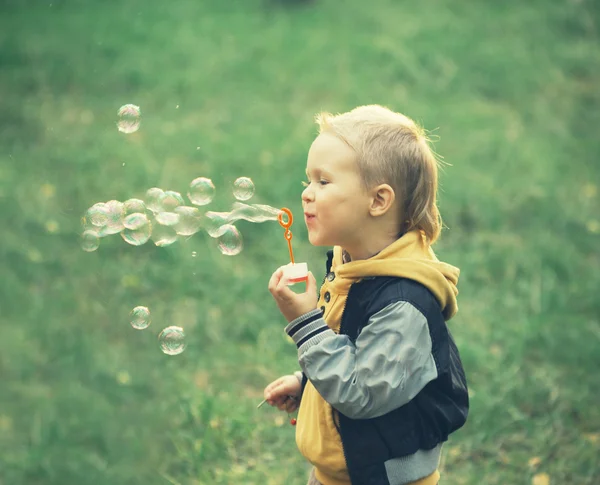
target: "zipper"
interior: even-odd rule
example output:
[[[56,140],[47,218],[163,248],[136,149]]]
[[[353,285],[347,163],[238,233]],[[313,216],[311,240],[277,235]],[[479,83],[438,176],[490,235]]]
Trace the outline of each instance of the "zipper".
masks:
[[[351,293],[355,284],[356,283],[354,283],[350,285],[344,306],[340,319],[339,335],[340,334],[342,334],[344,322],[344,318],[347,307],[347,304],[350,298]]]
[[[340,436],[341,445],[345,463],[348,471],[349,477],[350,475],[350,468],[348,464],[348,461],[344,444],[344,441],[342,436],[341,427],[339,421],[339,413],[330,405],[332,413],[332,418],[335,426]]]

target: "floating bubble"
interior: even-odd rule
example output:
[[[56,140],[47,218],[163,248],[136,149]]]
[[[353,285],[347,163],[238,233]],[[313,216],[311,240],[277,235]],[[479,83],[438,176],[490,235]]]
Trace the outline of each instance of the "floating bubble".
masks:
[[[159,202],[162,211],[171,212],[177,207],[185,204],[183,197],[178,192],[172,191],[165,191],[162,195]]]
[[[177,355],[183,352],[186,346],[185,341],[185,335],[183,329],[177,326],[171,326],[162,330],[159,335],[158,338],[161,350],[168,355]]]
[[[179,220],[175,227],[177,234],[184,236],[191,236],[200,230],[202,220],[202,216],[199,210],[194,207],[184,206],[180,206],[175,208],[174,212],[179,216]]]
[[[153,212],[158,212],[162,211],[161,200],[165,192],[159,188],[155,187],[148,190],[145,195],[145,199],[146,207]]]
[[[209,204],[213,200],[215,193],[215,187],[211,179],[200,177],[195,179],[190,183],[190,187],[188,193],[188,197],[193,204],[201,206]]]
[[[145,244],[150,238],[152,230],[152,226],[145,213],[133,213],[125,217],[123,223],[125,229],[120,233],[125,242],[134,246],[139,246]]]
[[[176,213],[172,212],[160,212],[155,215],[155,220],[160,224],[166,226],[174,226],[178,224],[180,220],[180,215]]]
[[[239,177],[234,181],[233,188],[234,186],[233,193],[236,199],[244,201],[250,199],[254,195],[255,189],[253,182],[250,178],[246,177]]]
[[[282,213],[282,210],[279,208],[272,207],[268,205],[260,204],[251,205],[258,211],[258,215],[259,219],[270,220],[278,220],[279,215]]]
[[[192,257],[196,257],[197,256],[197,252],[196,251],[192,251],[192,254],[191,252]]]
[[[243,242],[241,234],[235,226],[231,225],[224,226],[224,230],[218,239],[218,247],[222,254],[232,256],[239,254],[243,248]]]
[[[116,200],[112,200],[105,203],[108,209],[108,218],[105,224],[99,232],[99,236],[103,237],[105,236],[119,233],[124,228],[123,224],[124,208],[124,204],[121,202]]]
[[[133,213],[126,216],[123,221],[124,228],[131,230],[136,230],[148,224],[149,222],[148,218],[145,213],[141,213]]]
[[[90,219],[85,216],[83,216],[80,220],[82,229],[82,233],[88,230],[91,230],[95,232],[98,231],[99,228],[91,224],[92,223],[88,220]]]
[[[161,247],[170,245],[177,241],[178,236],[175,227],[179,219],[179,215],[175,213],[165,212],[159,212],[155,217],[156,224],[153,225],[151,237],[155,244],[157,246]]]
[[[136,306],[130,313],[130,323],[133,328],[139,330],[147,328],[151,322],[150,316],[150,312],[148,308],[144,306]]]
[[[233,211],[230,213],[229,220],[234,221],[241,219],[256,223],[264,222],[270,220],[277,220],[281,210],[267,205],[256,204],[250,205],[238,202],[235,202]]]
[[[85,217],[87,222],[97,227],[102,227],[106,225],[108,221],[109,213],[109,208],[106,204],[101,202],[102,203],[97,203],[90,207],[86,213]]]
[[[209,236],[215,238],[220,236],[224,233],[227,228],[225,226],[231,222],[229,218],[230,213],[226,212],[217,212],[209,211],[205,213],[205,226]]]
[[[143,201],[139,199],[132,198],[124,202],[124,215],[126,216],[133,213],[145,213],[146,207]]]
[[[127,104],[120,107],[118,111],[118,118],[117,126],[119,131],[123,133],[130,134],[135,132],[139,129],[140,121],[140,107],[132,104]]]
[[[158,225],[157,223],[153,228],[151,237],[155,245],[161,247],[167,246],[173,244],[177,239],[177,234],[173,228],[168,226]]]
[[[81,239],[81,246],[84,251],[89,252],[93,252],[99,247],[100,241],[98,234],[92,230],[88,230],[83,233]]]

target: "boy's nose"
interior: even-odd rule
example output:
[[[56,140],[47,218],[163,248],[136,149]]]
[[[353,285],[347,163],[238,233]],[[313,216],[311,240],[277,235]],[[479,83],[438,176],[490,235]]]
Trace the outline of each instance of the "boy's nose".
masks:
[[[312,190],[310,190],[310,187],[307,187],[303,190],[302,195],[302,201],[305,202],[309,202],[313,200],[314,200],[314,195]]]

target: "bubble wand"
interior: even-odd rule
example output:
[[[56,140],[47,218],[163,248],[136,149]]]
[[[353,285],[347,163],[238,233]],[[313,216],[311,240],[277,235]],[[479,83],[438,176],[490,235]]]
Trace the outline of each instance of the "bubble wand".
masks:
[[[285,229],[284,236],[287,241],[291,263],[283,267],[283,277],[287,280],[287,284],[290,285],[308,280],[308,272],[307,263],[295,263],[292,246],[292,238],[293,236],[290,228],[293,222],[293,217],[291,211],[286,208],[282,208],[278,215],[278,223]],[[287,220],[285,222],[283,216],[287,216]]]

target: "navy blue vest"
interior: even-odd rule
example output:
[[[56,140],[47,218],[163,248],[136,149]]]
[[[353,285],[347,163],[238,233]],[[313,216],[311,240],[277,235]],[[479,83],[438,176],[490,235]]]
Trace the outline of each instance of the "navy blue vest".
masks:
[[[341,320],[340,334],[346,335],[354,342],[371,316],[394,302],[407,301],[420,310],[427,319],[438,377],[426,385],[410,402],[380,417],[369,419],[352,419],[334,410],[334,422],[338,427],[351,480],[353,485],[389,485],[384,463],[388,460],[412,454],[419,450],[429,450],[448,439],[449,434],[463,426],[467,418],[469,403],[466,378],[457,348],[444,320],[439,302],[426,287],[413,280],[396,277],[374,277],[364,279],[351,286]],[[327,273],[331,271],[332,251],[328,251]]]

